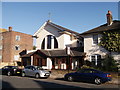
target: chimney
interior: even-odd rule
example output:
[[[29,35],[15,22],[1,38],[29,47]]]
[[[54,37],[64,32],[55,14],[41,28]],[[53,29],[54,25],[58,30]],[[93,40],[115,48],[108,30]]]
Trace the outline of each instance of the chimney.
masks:
[[[12,31],[12,27],[8,27],[8,31]]]
[[[112,19],[112,15],[111,11],[108,10],[108,13],[106,14],[107,20],[107,24],[108,26],[112,25],[113,21],[112,22],[113,17]]]

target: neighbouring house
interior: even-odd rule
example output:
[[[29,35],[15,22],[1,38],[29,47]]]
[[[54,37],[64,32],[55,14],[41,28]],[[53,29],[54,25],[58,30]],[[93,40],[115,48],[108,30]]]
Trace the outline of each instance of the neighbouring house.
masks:
[[[11,26],[10,28],[9,26],[8,30],[2,29],[1,28],[0,39],[0,63],[7,63],[11,64],[9,63],[13,64],[11,63],[15,64],[19,64],[20,66],[21,60],[19,53],[25,49],[32,50],[33,48],[33,40],[32,35],[26,34],[19,32],[13,31]]]
[[[93,29],[87,31],[81,34],[80,35],[84,37],[84,51],[86,54],[86,56],[85,60],[88,60],[94,64],[92,65],[96,65],[97,66],[101,65],[101,59],[104,58],[104,57],[106,54],[110,54],[110,52],[108,51],[104,48],[98,45],[100,43],[100,39],[102,36],[102,34],[100,33],[107,31],[111,31],[120,30],[120,21],[118,20],[114,20],[113,22],[112,18],[112,15],[110,11],[108,11],[107,15],[106,13],[107,19],[107,23],[99,26]],[[116,52],[111,52],[111,55],[115,58],[114,59],[118,61],[119,64],[120,62],[120,53]]]
[[[22,60],[22,62],[24,66],[29,65],[35,65],[43,67],[45,69],[72,69],[72,70],[77,68],[83,65],[83,61],[85,56],[85,53],[83,51],[83,39],[79,34],[79,33],[73,31],[63,27],[54,23],[49,20],[45,22],[33,36],[34,37],[36,38],[36,50],[31,52],[29,52],[25,50],[24,51],[20,53]],[[67,54],[67,52],[66,47],[70,47],[69,50],[69,54]]]

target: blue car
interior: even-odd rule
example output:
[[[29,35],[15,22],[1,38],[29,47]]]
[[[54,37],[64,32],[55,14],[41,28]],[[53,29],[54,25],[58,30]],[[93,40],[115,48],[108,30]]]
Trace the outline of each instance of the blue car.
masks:
[[[111,75],[110,73],[105,73],[101,71],[93,69],[83,69],[81,70],[76,72],[70,73],[68,73],[64,75],[64,79],[70,81],[83,81],[92,82],[98,85],[102,83],[104,83],[108,81],[111,81],[112,80]]]

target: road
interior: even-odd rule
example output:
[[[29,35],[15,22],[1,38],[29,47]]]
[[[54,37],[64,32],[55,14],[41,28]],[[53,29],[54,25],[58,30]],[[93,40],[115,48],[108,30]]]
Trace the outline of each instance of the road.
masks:
[[[44,79],[38,79],[30,77],[26,77],[14,76],[7,76],[3,75],[2,78],[2,86],[3,90],[5,88],[9,88],[7,89],[12,88],[20,88],[25,89],[23,88],[28,89],[32,89],[30,88],[35,89],[37,89],[42,90],[40,89],[44,90],[52,88],[50,89],[54,88],[52,89],[57,88],[55,89],[59,88],[63,89],[70,88],[75,89],[73,88],[77,89],[77,88],[79,89],[90,90],[94,89],[97,90],[101,89],[99,90],[106,90],[104,89],[108,90],[106,89],[116,90],[114,89],[118,90],[118,85],[110,84],[108,84],[104,83],[106,84],[97,85],[89,83],[77,82],[71,82],[65,81],[62,79],[58,79],[56,80],[52,78]]]

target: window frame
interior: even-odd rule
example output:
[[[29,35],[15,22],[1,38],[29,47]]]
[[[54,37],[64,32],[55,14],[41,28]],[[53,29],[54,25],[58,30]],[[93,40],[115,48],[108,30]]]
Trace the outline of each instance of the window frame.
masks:
[[[92,45],[98,45],[98,34],[93,34],[92,37]],[[96,39],[96,37],[97,37],[97,38]]]
[[[18,35],[17,34],[15,40],[18,41],[20,41],[20,36]]]
[[[4,49],[3,48],[3,45],[0,45],[0,50]]]
[[[95,54],[93,55],[90,55],[90,62],[94,62],[94,66],[99,66],[99,61],[100,63],[102,62],[98,60],[101,60],[101,55],[97,54]],[[94,56],[94,59],[96,60],[92,60],[92,58]]]
[[[20,56],[18,55],[14,55],[14,60],[17,61],[19,60]]]
[[[20,50],[20,45],[15,45],[15,50],[18,51]],[[16,48],[16,47],[18,47]],[[17,49],[18,48],[18,49]]]

